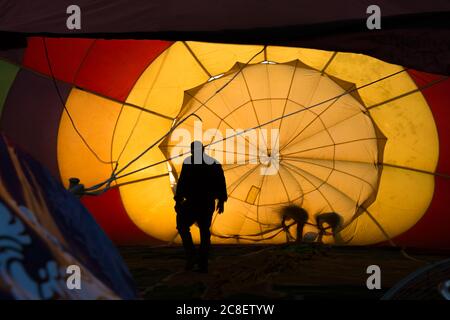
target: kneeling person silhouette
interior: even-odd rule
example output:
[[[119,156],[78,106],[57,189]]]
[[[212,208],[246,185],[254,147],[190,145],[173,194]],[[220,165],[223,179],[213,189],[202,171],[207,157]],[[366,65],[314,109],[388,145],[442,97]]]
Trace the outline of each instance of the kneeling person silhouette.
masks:
[[[200,141],[194,141],[191,145],[191,155],[184,160],[182,168],[176,189],[174,200],[176,201],[175,210],[177,214],[176,221],[178,231],[182,240],[187,259],[185,270],[192,270],[196,263],[198,263],[199,271],[204,273],[208,273],[208,256],[211,236],[210,229],[212,217],[216,209],[220,215],[224,210],[224,204],[227,199],[226,183],[224,173],[221,164],[216,160],[205,153],[204,147]],[[192,238],[190,227],[196,222],[200,230],[200,238],[201,242],[198,257]]]

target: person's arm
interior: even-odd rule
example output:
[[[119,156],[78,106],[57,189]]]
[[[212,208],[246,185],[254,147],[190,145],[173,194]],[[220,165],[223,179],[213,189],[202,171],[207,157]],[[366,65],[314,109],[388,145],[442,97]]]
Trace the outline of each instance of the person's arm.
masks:
[[[75,184],[77,185],[73,185],[67,190],[79,198],[80,198],[84,196],[97,196],[102,194],[106,192],[110,189],[110,186],[101,189],[88,191],[83,184]]]
[[[185,195],[185,180],[186,164],[183,163],[179,178],[177,182],[175,194],[174,199],[177,202],[182,201]]]
[[[226,181],[223,169],[221,165],[217,163],[217,181],[218,185],[217,194],[218,201],[217,208],[218,213],[220,214],[224,212],[224,203],[227,201],[228,197],[227,192]]]

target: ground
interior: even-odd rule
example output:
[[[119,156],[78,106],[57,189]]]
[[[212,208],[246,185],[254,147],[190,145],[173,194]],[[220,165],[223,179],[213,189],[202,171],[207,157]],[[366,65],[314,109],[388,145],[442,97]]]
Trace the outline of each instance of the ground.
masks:
[[[301,299],[379,299],[390,288],[411,273],[431,262],[443,260],[448,256],[441,254],[408,250],[408,257],[397,248],[371,247],[329,247],[305,245],[285,245],[267,246],[256,245],[242,246],[213,246],[210,259],[210,273],[184,272],[184,255],[181,246],[166,246],[154,247],[136,246],[120,247],[119,249],[133,276],[143,299]],[[366,283],[368,276],[366,270],[369,265],[378,265],[381,269],[381,290],[367,290]]]

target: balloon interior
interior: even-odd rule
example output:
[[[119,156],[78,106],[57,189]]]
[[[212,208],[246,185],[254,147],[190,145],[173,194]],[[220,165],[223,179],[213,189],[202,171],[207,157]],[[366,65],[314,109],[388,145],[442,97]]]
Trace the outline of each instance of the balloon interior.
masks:
[[[445,195],[448,191],[448,176],[440,165],[447,162],[448,150],[443,143],[449,135],[442,115],[448,104],[449,83],[445,82],[423,91],[442,77],[411,70],[360,54],[288,47],[138,40],[47,39],[36,37],[28,39],[28,46],[19,65],[1,59],[0,69],[6,80],[1,83],[4,98],[0,100],[1,123],[3,131],[44,165],[68,188],[97,195],[80,197],[82,201],[109,236],[117,243],[181,242],[175,226],[174,193],[183,160],[190,154],[190,142],[200,140],[205,146],[205,152],[222,163],[227,183],[228,200],[223,215],[214,214],[211,228],[213,244],[284,243],[301,239],[341,245],[371,245],[388,241],[407,246],[450,247],[450,235],[442,232],[449,224]],[[195,241],[199,241],[198,228],[193,226]],[[302,231],[297,230],[302,221],[306,223]],[[297,215],[299,208],[308,215]]]

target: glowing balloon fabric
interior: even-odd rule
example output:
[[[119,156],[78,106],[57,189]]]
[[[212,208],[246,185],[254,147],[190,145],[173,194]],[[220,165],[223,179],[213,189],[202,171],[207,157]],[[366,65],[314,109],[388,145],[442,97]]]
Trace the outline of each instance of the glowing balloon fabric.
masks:
[[[448,83],[437,76],[414,72],[364,55],[284,47],[181,42],[114,40],[46,39],[47,59],[42,38],[30,38],[21,69],[2,61],[11,76],[1,87],[6,97],[1,120],[2,129],[47,166],[66,183],[69,177],[77,176],[86,186],[108,180],[117,162],[118,177],[113,188],[101,197],[87,199],[87,205],[107,232],[119,243],[147,242],[147,235],[165,241],[177,239],[171,187],[180,167],[168,161],[172,147],[168,136],[162,144],[158,142],[173,126],[193,132],[194,116],[177,126],[180,121],[193,112],[202,120],[203,134],[209,129],[220,131],[223,139],[227,129],[279,129],[279,152],[273,155],[267,142],[265,155],[279,160],[279,170],[274,175],[261,175],[257,164],[235,165],[224,162],[230,197],[225,214],[215,219],[213,225],[213,242],[259,241],[282,242],[286,239],[283,231],[264,232],[280,225],[278,209],[281,204],[296,203],[303,205],[313,216],[320,212],[334,210],[343,216],[346,226],[342,234],[349,244],[372,244],[386,240],[385,232],[392,238],[403,234],[399,241],[407,245],[420,246],[425,237],[427,246],[450,246],[450,238],[437,231],[449,225],[448,210],[440,205],[448,192],[448,155],[443,149],[448,134],[442,129],[449,117],[435,117],[448,109]],[[63,111],[51,77],[53,73],[63,101],[69,113]],[[32,119],[38,107],[42,118],[38,122],[23,118],[24,112]],[[157,146],[127,166],[149,146],[156,142]],[[226,153],[225,143],[211,152]],[[245,156],[247,160],[255,156],[246,148]],[[421,227],[422,221],[430,221],[426,227]],[[210,132],[209,139],[214,140],[215,135]],[[423,232],[413,233],[419,227]],[[45,135],[45,144],[40,142]]]

